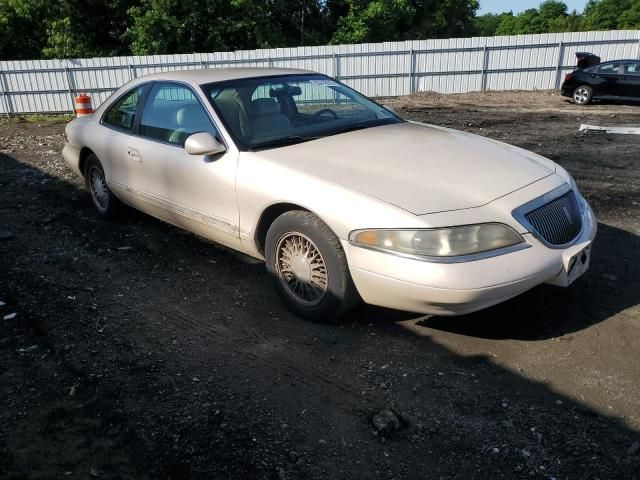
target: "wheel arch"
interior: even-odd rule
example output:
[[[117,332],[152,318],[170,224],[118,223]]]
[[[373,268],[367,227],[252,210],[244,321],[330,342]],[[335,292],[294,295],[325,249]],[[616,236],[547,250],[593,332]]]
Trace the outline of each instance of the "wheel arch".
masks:
[[[80,152],[79,160],[79,164],[78,167],[83,176],[84,176],[84,172],[86,161],[89,156],[94,153],[91,149],[87,147],[83,147]]]
[[[277,218],[286,212],[298,210],[310,212],[316,214],[307,208],[293,203],[283,202],[269,205],[261,214],[255,229],[254,239],[257,249],[264,256],[267,233],[270,227]]]

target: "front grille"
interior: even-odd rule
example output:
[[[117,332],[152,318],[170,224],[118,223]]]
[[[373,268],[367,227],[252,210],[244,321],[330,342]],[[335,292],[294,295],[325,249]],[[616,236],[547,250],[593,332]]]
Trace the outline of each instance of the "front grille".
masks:
[[[582,229],[582,218],[576,197],[573,191],[569,191],[563,195],[540,207],[525,214],[525,218],[542,238],[548,243],[552,245],[563,245],[569,243],[577,237]]]

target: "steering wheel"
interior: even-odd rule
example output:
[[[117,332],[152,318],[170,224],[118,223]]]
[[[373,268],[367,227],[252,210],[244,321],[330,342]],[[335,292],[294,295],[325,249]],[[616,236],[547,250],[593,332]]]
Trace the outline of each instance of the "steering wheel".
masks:
[[[331,115],[334,119],[338,119],[338,115],[337,114],[334,110],[327,108],[318,111],[314,114],[313,115],[313,119],[317,119],[323,115],[323,114],[327,114]]]

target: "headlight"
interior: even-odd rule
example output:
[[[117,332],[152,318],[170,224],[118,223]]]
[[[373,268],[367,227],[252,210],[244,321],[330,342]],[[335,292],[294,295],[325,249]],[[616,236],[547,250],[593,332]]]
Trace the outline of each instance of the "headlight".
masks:
[[[404,255],[427,257],[454,257],[477,254],[525,243],[521,235],[507,225],[496,223],[481,224],[433,229],[407,230],[373,229],[369,230],[357,230],[350,233],[349,240],[353,245],[396,253]]]

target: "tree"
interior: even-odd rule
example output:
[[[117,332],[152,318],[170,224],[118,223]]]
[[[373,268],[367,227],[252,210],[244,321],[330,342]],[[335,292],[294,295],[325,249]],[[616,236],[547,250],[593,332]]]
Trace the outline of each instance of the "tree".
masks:
[[[566,17],[568,14],[568,9],[567,5],[563,2],[555,0],[547,0],[539,5],[538,11],[539,15],[543,20],[548,22],[560,17]]]
[[[631,4],[630,0],[590,0],[587,4],[584,11],[584,25],[587,30],[608,30],[618,28],[619,21],[625,11],[631,8]]]
[[[627,29],[640,29],[640,0],[633,0],[629,8],[622,13],[619,19],[618,28]]]
[[[547,0],[540,4],[539,9],[529,9],[515,16],[504,17],[496,29],[496,35],[534,34],[569,31],[573,29],[582,29],[582,25],[579,17],[575,11],[568,15],[568,6],[563,2],[555,0]]]
[[[0,0],[0,59],[29,59],[40,58],[42,49],[46,43],[47,37],[46,23],[53,16],[55,9],[49,0]]]
[[[478,36],[494,36],[499,26],[505,18],[514,16],[512,12],[507,13],[495,14],[490,13],[476,16],[473,21],[473,35]]]
[[[68,58],[84,56],[103,56],[124,55],[130,52],[124,38],[130,20],[127,12],[129,8],[139,4],[139,0],[58,0],[57,5],[56,15],[47,22],[47,41],[43,51],[44,57],[55,58]]]
[[[473,20],[479,7],[479,0],[412,0],[412,5],[415,11],[415,17],[413,21],[413,27],[410,31],[408,36],[412,39],[447,38],[459,36],[467,36],[475,34]]]
[[[333,44],[391,41],[404,39],[411,26],[411,21],[415,11],[408,0],[348,0],[349,8],[347,15],[340,18],[338,22],[338,28],[331,41]]]
[[[332,39],[332,43],[349,43],[438,38],[469,35],[474,33],[473,19],[479,5],[477,0],[347,0],[348,9],[346,14],[339,18],[337,30]]]

